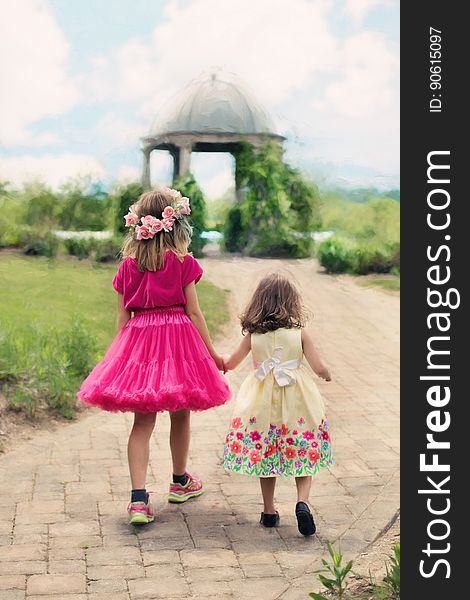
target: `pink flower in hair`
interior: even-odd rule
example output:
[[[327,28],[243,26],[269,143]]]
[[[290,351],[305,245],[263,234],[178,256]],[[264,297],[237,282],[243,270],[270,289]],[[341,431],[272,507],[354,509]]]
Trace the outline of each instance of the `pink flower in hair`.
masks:
[[[153,238],[153,235],[147,226],[143,225],[141,226],[136,226],[136,239],[139,240],[145,239],[149,239]]]
[[[174,223],[174,219],[166,219],[162,222],[163,224],[163,229],[167,232],[172,230]]]
[[[170,219],[175,215],[175,211],[173,207],[171,206],[167,206],[163,211],[163,213],[162,214],[165,219]]]
[[[142,225],[149,229],[151,228],[153,224],[156,219],[154,216],[150,215],[147,215],[143,217],[142,216],[141,221]]]
[[[163,224],[161,220],[155,218],[150,228],[152,233],[154,234],[162,230],[163,228]]]
[[[136,214],[131,212],[128,213],[128,214],[124,216],[125,222],[125,226],[128,227],[135,225],[138,223],[138,218]]]
[[[191,212],[189,201],[189,198],[185,197],[182,197],[179,201],[179,203],[181,207],[180,209],[182,214],[189,215]]]
[[[181,195],[179,191],[168,187],[164,187],[162,190],[162,192],[166,195],[170,196],[173,200],[179,199]]]

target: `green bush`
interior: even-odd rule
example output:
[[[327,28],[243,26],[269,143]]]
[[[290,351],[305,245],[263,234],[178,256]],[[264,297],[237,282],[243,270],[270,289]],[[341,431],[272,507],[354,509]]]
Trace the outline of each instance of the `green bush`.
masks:
[[[112,196],[112,227],[116,235],[123,235],[129,232],[125,227],[125,222],[124,217],[128,212],[129,207],[133,205],[144,191],[142,185],[137,182],[117,187]]]
[[[330,273],[338,273],[345,272],[355,274],[364,275],[370,273],[388,273],[399,268],[399,251],[396,244],[381,244],[374,241],[369,243],[359,242],[355,240],[335,236],[325,240],[319,244],[317,251],[317,256],[321,265]]]
[[[76,256],[80,260],[84,259],[89,257],[93,249],[95,240],[92,238],[68,238],[63,240],[63,244],[66,251],[69,255]]]
[[[31,256],[45,256],[51,258],[56,256],[59,246],[59,241],[55,235],[50,232],[42,233],[36,233],[32,232],[25,242],[23,248],[24,254]]]
[[[228,213],[223,232],[225,248],[230,252],[241,252],[245,247],[247,243],[247,233],[242,223],[242,212],[240,206],[236,205],[232,207]]]
[[[338,238],[333,237],[325,240],[319,244],[317,251],[317,256],[321,265],[330,273],[335,273],[346,272],[350,267],[350,249],[346,247],[346,244]]]
[[[225,233],[225,244],[228,251],[241,250],[251,256],[305,257],[312,255],[313,243],[310,232],[319,226],[319,196],[317,188],[303,177],[299,171],[283,162],[282,150],[277,144],[267,143],[255,151],[248,143],[243,145],[237,155],[235,176],[238,189],[246,190],[242,203],[230,211]]]
[[[75,256],[81,260],[85,258],[91,258],[97,262],[111,262],[119,259],[122,243],[122,239],[116,236],[109,239],[83,238],[70,238],[64,240],[64,246],[68,254]]]
[[[103,240],[94,240],[93,251],[92,255],[94,260],[101,263],[115,261],[119,259],[122,245],[122,238],[116,237],[111,238]]]

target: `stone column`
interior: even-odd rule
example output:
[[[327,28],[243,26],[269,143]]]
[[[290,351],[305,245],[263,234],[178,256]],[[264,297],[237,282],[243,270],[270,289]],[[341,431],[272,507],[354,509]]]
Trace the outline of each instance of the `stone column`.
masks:
[[[149,148],[142,149],[143,155],[143,161],[142,182],[142,186],[144,190],[149,190],[151,186],[150,167],[150,155],[152,150]]]
[[[177,163],[177,167],[174,178],[175,179],[184,175],[190,171],[190,164],[191,154],[192,148],[190,144],[185,144],[177,147],[177,156],[178,158]]]

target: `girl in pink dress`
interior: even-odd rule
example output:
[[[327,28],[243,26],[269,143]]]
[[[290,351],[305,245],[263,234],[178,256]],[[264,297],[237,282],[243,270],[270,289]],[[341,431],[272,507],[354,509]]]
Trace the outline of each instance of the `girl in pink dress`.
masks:
[[[123,249],[124,258],[113,280],[113,286],[118,294],[118,334],[103,358],[84,381],[77,395],[82,401],[109,411],[134,412],[134,422],[128,444],[128,458],[132,488],[131,501],[128,508],[131,524],[145,524],[154,520],[154,512],[145,487],[149,456],[149,443],[158,411],[169,411],[171,420],[170,443],[173,466],[173,481],[170,485],[169,502],[184,502],[203,493],[202,482],[187,472],[186,467],[190,438],[190,411],[207,409],[224,403],[231,397],[228,385],[218,370],[223,370],[223,361],[213,347],[204,317],[199,306],[195,285],[201,278],[203,271],[200,265],[188,252],[192,230],[185,216],[190,213],[189,200],[175,190],[166,189],[144,193],[124,218],[130,231]]]

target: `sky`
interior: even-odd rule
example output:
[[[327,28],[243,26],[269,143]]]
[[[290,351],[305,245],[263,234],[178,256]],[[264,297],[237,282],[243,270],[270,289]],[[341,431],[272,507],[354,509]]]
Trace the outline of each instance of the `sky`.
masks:
[[[234,2],[215,0],[0,0],[0,179],[18,185],[27,180],[39,178],[56,188],[69,177],[88,176],[108,184],[139,179],[142,160],[139,141],[170,97],[203,72],[215,68],[237,74],[272,118],[277,132],[286,136],[286,159],[321,182],[351,186],[376,186],[384,189],[399,187],[399,0],[238,0]],[[233,166],[230,154],[193,154],[192,170],[209,198],[218,197],[233,184]],[[169,183],[170,159],[163,151],[152,153],[152,182],[156,185]]]

